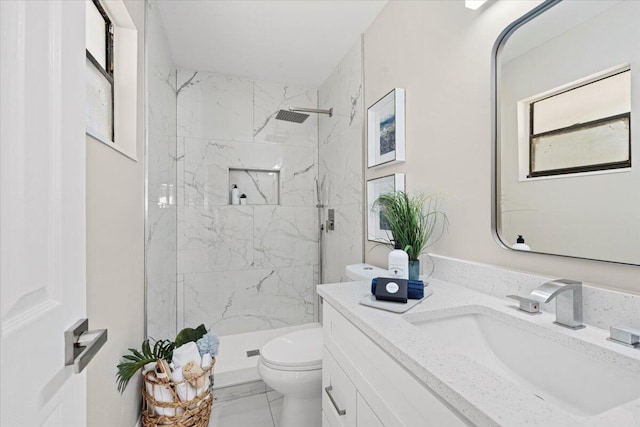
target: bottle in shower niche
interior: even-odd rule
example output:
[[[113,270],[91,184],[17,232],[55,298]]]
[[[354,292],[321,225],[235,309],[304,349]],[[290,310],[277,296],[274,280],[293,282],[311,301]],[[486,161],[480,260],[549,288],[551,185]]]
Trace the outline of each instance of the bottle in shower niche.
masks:
[[[403,279],[408,279],[409,271],[409,259],[408,255],[402,248],[399,242],[395,242],[394,250],[389,253],[388,260],[388,275],[390,278]]]
[[[231,204],[234,205],[238,205],[240,204],[239,195],[239,191],[236,184],[234,184],[231,191]]]

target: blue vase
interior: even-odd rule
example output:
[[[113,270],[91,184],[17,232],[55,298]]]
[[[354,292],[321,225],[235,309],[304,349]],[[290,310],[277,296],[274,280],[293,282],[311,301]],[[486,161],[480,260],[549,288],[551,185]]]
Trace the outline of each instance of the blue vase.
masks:
[[[420,261],[418,260],[410,260],[409,263],[409,280],[419,280],[420,272]]]

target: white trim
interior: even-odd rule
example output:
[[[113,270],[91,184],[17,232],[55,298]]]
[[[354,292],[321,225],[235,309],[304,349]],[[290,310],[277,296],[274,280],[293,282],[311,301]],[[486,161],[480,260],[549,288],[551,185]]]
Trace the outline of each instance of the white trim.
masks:
[[[119,146],[113,141],[108,138],[104,137],[101,133],[94,130],[88,126],[86,128],[86,135],[90,136],[93,139],[104,144],[132,160],[138,162],[137,156],[132,155],[126,152],[123,148]]]
[[[611,169],[595,171],[562,174],[542,176],[538,177],[522,178],[519,179],[519,182],[528,182],[544,180],[557,179],[561,179],[578,177],[596,175],[614,174],[631,172],[631,168],[620,168],[616,169]]]

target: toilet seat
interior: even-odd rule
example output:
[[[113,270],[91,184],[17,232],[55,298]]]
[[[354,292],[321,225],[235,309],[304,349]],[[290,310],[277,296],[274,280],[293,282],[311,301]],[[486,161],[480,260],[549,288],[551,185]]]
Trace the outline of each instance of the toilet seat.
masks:
[[[264,345],[261,351],[260,361],[267,367],[278,370],[285,371],[306,371],[322,369],[322,351],[323,345],[322,332],[322,328],[318,327],[314,327],[289,333],[276,338]]]

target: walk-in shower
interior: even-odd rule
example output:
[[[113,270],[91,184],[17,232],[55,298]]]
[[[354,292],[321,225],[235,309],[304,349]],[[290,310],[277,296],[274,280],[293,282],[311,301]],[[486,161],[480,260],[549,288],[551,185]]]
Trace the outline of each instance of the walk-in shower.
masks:
[[[248,382],[258,379],[254,357],[245,356],[247,351],[258,349],[281,328],[302,328],[319,319],[319,309],[315,291],[316,284],[342,281],[345,264],[362,263],[363,216],[362,177],[362,135],[364,111],[362,103],[361,44],[357,42],[319,89],[184,68],[173,59],[168,37],[151,2],[147,4],[146,48],[147,72],[146,229],[146,297],[148,336],[158,339],[173,339],[178,330],[203,323],[222,338],[221,353],[216,368],[216,387],[236,381]],[[336,209],[336,232],[327,233],[321,218],[326,209]],[[247,196],[245,204],[232,205],[229,193],[234,184]],[[221,373],[230,372],[225,380]]]

